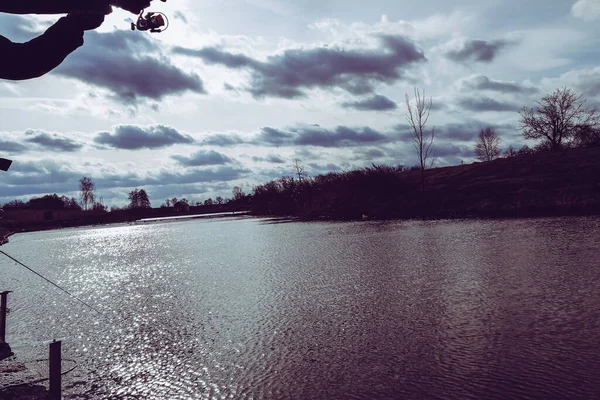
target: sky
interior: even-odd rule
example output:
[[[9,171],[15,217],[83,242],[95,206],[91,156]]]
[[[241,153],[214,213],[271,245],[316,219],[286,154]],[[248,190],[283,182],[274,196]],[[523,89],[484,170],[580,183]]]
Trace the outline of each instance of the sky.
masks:
[[[158,207],[168,198],[185,197],[193,203],[218,196],[229,198],[235,185],[250,194],[254,186],[292,173],[293,160],[299,160],[311,176],[379,164],[412,166],[418,163],[406,119],[406,93],[413,99],[415,87],[433,101],[428,127],[435,128],[435,163],[437,167],[473,162],[476,136],[481,128],[492,127],[500,134],[501,148],[523,146],[519,125],[519,110],[558,88],[568,87],[586,97],[588,106],[600,107],[600,0],[425,0],[417,1],[393,0],[298,0],[294,2],[274,0],[154,0],[148,11],[162,11],[170,19],[167,31],[157,34],[130,30],[127,19],[136,17],[117,8],[96,31],[85,32],[85,43],[52,72],[40,78],[17,82],[0,80],[0,157],[14,160],[11,170],[0,174],[0,203],[53,193],[77,197],[80,178],[87,175],[95,181],[97,198],[108,206],[126,206],[128,193],[136,188],[147,190],[153,207]],[[60,16],[20,16],[0,14],[0,34],[20,43],[35,37]]]

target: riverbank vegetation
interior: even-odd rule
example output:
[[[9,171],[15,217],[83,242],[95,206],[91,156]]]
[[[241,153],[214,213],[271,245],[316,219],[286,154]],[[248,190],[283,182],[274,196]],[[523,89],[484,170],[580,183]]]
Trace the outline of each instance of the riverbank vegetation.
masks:
[[[517,151],[510,146],[501,158],[500,137],[492,127],[481,129],[473,151],[481,163],[430,169],[432,163],[427,162],[435,148],[435,127],[425,130],[432,104],[416,90],[414,105],[406,95],[407,113],[406,118],[412,129],[411,134],[420,163],[414,167],[376,165],[352,171],[325,174],[310,178],[305,176],[285,177],[255,187],[251,202],[252,212],[257,215],[294,216],[304,218],[355,219],[485,217],[513,217],[594,214],[600,214],[600,118],[595,108],[588,108],[582,96],[567,88],[561,88],[545,96],[533,107],[523,107],[520,112],[520,126],[524,140],[538,140],[533,149],[526,145]]]
[[[421,190],[421,168],[375,165],[361,169],[339,173],[331,173],[301,180],[291,177],[284,177],[255,187],[251,202],[252,214],[259,215],[292,216],[303,218],[353,219],[492,217],[511,217],[600,214],[600,148],[581,148],[549,153],[524,148],[507,157],[481,163],[430,169],[425,171],[425,189]]]

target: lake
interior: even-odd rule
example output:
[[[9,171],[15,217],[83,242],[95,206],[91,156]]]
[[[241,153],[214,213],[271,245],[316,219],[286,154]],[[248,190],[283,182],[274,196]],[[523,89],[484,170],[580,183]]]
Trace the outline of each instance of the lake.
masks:
[[[2,249],[53,281],[101,312],[101,316],[5,257],[0,258],[0,290],[10,290],[7,340],[21,359],[31,361],[47,356],[46,340],[63,337],[63,356],[77,363],[77,368],[62,378],[66,399],[510,399],[587,399],[600,397],[600,218],[561,218],[493,221],[489,220],[279,223],[260,218],[230,218],[58,230],[14,235]]]

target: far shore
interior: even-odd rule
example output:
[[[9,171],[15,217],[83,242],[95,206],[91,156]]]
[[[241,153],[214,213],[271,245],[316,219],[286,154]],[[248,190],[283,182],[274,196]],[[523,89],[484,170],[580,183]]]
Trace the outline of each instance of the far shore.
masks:
[[[16,229],[10,230],[0,226],[0,246],[9,242],[9,236],[19,233],[38,232],[52,230],[70,229],[79,228],[86,228],[134,225],[139,223],[144,224],[150,223],[173,222],[182,221],[191,219],[212,218],[222,218],[232,216],[243,216],[248,215],[248,211],[238,211],[198,214],[171,216],[165,217],[143,218],[127,221],[118,221],[108,220],[104,222],[96,220],[92,223],[72,224],[51,223],[47,224],[41,224],[23,225]]]

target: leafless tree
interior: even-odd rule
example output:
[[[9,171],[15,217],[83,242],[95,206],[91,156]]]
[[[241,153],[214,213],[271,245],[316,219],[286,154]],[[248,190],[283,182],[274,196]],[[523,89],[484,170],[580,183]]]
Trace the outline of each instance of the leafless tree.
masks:
[[[419,165],[421,173],[421,189],[424,190],[424,170],[433,165],[434,160],[432,146],[434,142],[435,126],[429,131],[425,128],[430,114],[432,103],[431,96],[427,103],[424,89],[422,96],[417,88],[414,89],[415,101],[412,105],[408,94],[405,95],[407,111],[406,118],[412,129],[411,133],[415,147],[419,156]]]
[[[504,158],[511,158],[516,156],[517,155],[517,151],[514,149],[513,145],[509,145],[509,146],[505,151],[503,155]]]
[[[80,190],[80,197],[82,206],[84,210],[88,210],[88,205],[93,205],[95,201],[95,194],[94,196],[95,185],[90,177],[82,177],[79,182]]]
[[[238,200],[242,199],[245,195],[241,186],[234,186],[232,190],[233,200]]]
[[[294,162],[292,166],[293,172],[296,177],[297,177],[299,182],[301,182],[308,177],[308,175],[305,171],[305,168],[300,159],[294,159]]]
[[[488,128],[481,129],[478,135],[477,140],[475,147],[475,153],[477,158],[481,161],[491,161],[499,157],[500,153],[499,142],[500,144],[500,139],[496,131],[490,127],[486,127]]]
[[[594,108],[586,108],[584,99],[579,95],[565,87],[543,97],[534,108],[524,107],[520,110],[522,134],[525,139],[540,139],[547,142],[552,152],[560,149],[563,142],[573,138],[583,125],[595,129],[600,123],[600,119]]]

